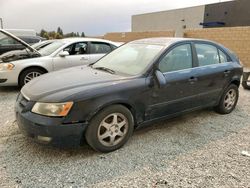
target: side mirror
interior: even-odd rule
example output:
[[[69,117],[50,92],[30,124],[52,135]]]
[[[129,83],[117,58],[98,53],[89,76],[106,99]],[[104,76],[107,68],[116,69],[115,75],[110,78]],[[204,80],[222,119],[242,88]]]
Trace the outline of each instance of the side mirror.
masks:
[[[59,53],[59,56],[62,57],[69,56],[69,52],[67,51],[63,51]]]
[[[157,70],[155,72],[155,76],[157,84],[158,84],[159,88],[162,88],[165,84],[166,86],[166,79],[164,75],[161,71]]]

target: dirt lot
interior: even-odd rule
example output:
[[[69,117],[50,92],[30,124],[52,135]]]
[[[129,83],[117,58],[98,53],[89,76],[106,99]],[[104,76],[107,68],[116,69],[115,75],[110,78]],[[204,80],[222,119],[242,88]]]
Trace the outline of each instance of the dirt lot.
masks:
[[[0,187],[101,187],[108,187],[112,186],[119,187],[182,187],[250,187],[250,158],[241,154],[242,151],[246,150],[250,152],[250,91],[240,89],[240,96],[239,103],[235,111],[229,115],[219,115],[209,109],[196,112],[170,120],[161,122],[146,128],[137,131],[126,145],[120,150],[107,154],[101,154],[94,151],[86,145],[78,149],[62,149],[39,145],[33,142],[21,135],[15,122],[13,108],[18,90],[17,88],[0,88]]]

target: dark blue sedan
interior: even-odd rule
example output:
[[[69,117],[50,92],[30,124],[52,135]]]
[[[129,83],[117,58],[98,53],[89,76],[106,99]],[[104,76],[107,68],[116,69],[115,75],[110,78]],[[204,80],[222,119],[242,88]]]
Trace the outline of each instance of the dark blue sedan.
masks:
[[[153,38],[134,41],[124,45],[104,57],[94,64],[86,66],[81,66],[46,74],[33,80],[22,88],[21,92],[16,102],[16,116],[19,127],[24,134],[40,142],[65,144],[72,143],[80,144],[83,139],[95,150],[103,152],[109,152],[117,149],[124,145],[132,134],[134,129],[158,120],[170,118],[191,111],[209,107],[213,107],[218,112],[222,114],[229,114],[236,106],[238,98],[238,90],[242,74],[242,68],[237,57],[231,51],[219,44],[210,41],[178,38]]]

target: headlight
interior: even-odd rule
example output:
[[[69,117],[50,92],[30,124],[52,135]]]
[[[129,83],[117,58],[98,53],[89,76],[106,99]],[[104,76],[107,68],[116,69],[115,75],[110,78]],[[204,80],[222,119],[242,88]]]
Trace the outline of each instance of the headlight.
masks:
[[[61,117],[66,116],[72,107],[73,106],[73,102],[57,103],[44,103],[36,102],[31,111],[34,113],[35,113],[47,116]]]
[[[14,65],[10,63],[0,63],[0,71],[5,70],[12,70],[14,67]]]

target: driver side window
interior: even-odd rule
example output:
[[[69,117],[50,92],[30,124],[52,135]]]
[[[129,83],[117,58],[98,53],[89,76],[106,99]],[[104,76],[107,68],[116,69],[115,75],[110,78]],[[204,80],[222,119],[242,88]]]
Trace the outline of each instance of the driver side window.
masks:
[[[87,54],[87,42],[77,42],[79,43],[75,43],[70,45],[63,49],[63,51],[65,51],[69,52],[69,55],[78,55]]]
[[[162,73],[176,71],[185,69],[192,68],[192,56],[191,45],[189,44],[184,44],[176,47],[166,54],[160,61],[159,65],[159,69]]]

